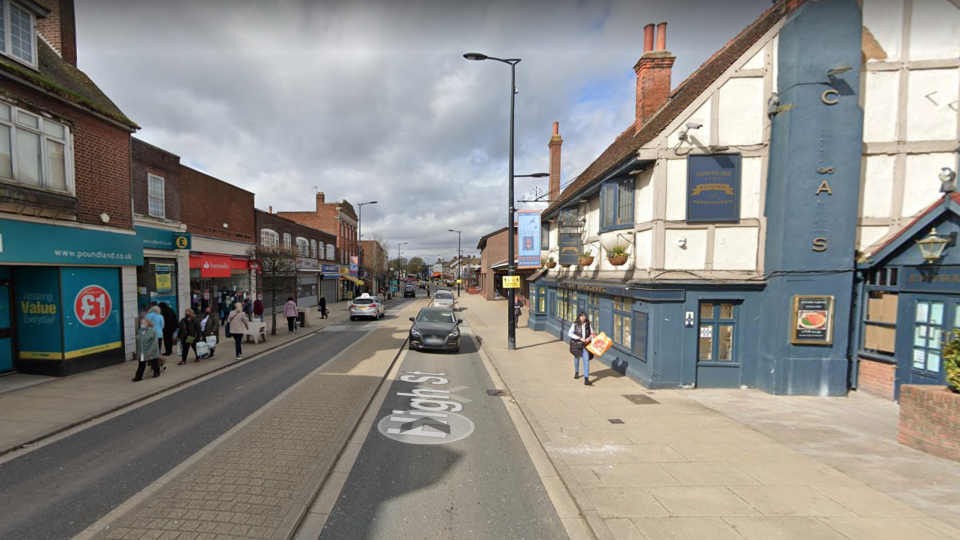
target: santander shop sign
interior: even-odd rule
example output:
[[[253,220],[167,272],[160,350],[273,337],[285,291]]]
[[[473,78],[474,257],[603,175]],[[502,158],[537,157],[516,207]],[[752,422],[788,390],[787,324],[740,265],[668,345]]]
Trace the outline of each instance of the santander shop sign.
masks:
[[[207,254],[191,255],[190,260],[190,268],[199,268],[201,272],[201,277],[207,277],[211,278],[220,277],[231,277],[231,270],[244,270],[248,269],[248,261],[244,259],[234,259],[228,255]]]

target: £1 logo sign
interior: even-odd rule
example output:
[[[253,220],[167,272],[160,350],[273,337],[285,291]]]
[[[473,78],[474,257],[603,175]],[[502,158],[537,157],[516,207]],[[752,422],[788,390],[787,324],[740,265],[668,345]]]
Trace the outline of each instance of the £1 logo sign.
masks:
[[[112,301],[110,296],[105,289],[97,285],[89,285],[81,290],[76,298],[74,308],[78,321],[82,324],[88,327],[96,327],[106,322],[112,309]]]

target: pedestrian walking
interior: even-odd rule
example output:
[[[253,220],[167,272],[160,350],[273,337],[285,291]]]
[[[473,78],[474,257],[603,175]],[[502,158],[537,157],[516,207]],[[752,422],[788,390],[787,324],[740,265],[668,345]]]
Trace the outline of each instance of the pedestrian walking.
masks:
[[[286,317],[288,324],[288,329],[289,333],[294,334],[295,322],[298,316],[298,311],[296,302],[294,301],[292,297],[289,297],[284,306],[284,316]]]
[[[246,315],[248,319],[252,321],[253,311],[253,302],[248,295],[243,302],[243,311]]]
[[[176,313],[166,302],[160,302],[158,306],[164,322],[162,335],[164,346],[163,356],[171,356],[174,340],[173,336],[178,327],[178,321]]]
[[[138,366],[133,382],[141,381],[147,364],[149,362],[153,372],[153,378],[160,377],[159,355],[159,344],[153,324],[149,319],[144,318],[140,320],[139,327],[135,338],[136,344],[136,355]]]
[[[215,354],[215,350],[219,339],[220,320],[218,316],[209,306],[200,322],[201,334],[209,347],[209,358],[213,358]],[[213,340],[209,340],[209,337],[213,337]]]
[[[155,331],[158,337],[158,346],[162,345],[163,341],[163,333],[165,322],[160,310],[159,306],[152,306],[147,313],[145,317],[147,319],[152,323],[152,327]]]
[[[572,325],[568,333],[570,340],[570,352],[574,357],[575,379],[579,379],[581,359],[583,366],[584,384],[589,386],[593,384],[589,381],[589,361],[593,356],[586,348],[592,338],[592,329],[587,314],[581,311],[576,321]]]
[[[243,311],[242,303],[238,302],[234,304],[234,309],[229,315],[225,323],[226,330],[235,342],[236,360],[242,360],[242,341],[244,334],[248,331],[249,327],[246,316]]]
[[[321,314],[321,319],[326,319],[328,315],[325,296],[322,295],[319,297],[318,308]]]
[[[514,303],[514,323],[515,327],[519,327],[520,323],[520,318],[522,314],[522,309],[524,305],[523,299],[516,295]]]
[[[253,302],[253,313],[256,318],[258,318],[259,322],[264,322],[264,305],[262,300],[262,296],[258,295],[257,299]]]
[[[192,347],[195,355],[195,363],[200,361],[197,351],[196,343],[201,337],[201,330],[199,322],[196,319],[193,310],[188,309],[179,324],[178,335],[181,345],[181,360],[177,365],[185,365],[189,351]]]

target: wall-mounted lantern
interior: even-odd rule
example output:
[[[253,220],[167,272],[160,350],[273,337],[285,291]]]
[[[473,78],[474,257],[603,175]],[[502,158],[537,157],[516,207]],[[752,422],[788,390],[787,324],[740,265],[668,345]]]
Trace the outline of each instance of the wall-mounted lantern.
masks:
[[[945,247],[951,242],[951,238],[938,236],[936,229],[932,228],[929,234],[924,238],[916,242],[921,252],[922,257],[926,262],[931,263],[935,262],[942,257]]]

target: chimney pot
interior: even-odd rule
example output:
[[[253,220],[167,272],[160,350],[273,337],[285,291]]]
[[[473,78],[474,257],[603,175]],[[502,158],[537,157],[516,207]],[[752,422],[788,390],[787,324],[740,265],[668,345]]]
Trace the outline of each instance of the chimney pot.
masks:
[[[559,135],[558,129],[559,123],[560,122],[556,121],[553,124],[553,135],[555,136]]]
[[[644,45],[643,52],[644,54],[652,51],[654,46],[654,34],[655,26],[652,22],[644,27]]]
[[[666,32],[667,22],[662,22],[657,25],[657,40],[656,51],[666,51]]]
[[[268,206],[268,213],[273,214],[272,206]]]

